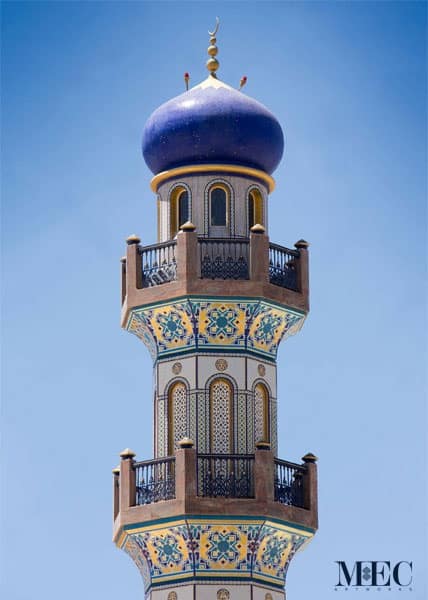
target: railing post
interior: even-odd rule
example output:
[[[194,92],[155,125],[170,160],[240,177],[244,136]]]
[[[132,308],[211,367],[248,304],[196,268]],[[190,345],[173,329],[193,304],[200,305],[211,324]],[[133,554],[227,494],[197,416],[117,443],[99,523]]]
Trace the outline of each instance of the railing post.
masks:
[[[296,249],[298,249],[300,254],[299,259],[297,262],[297,281],[298,291],[307,298],[309,297],[309,252],[308,254],[309,243],[302,239],[294,244]]]
[[[250,237],[250,279],[258,281],[269,281],[269,239],[265,232],[265,228],[261,225],[257,224],[251,228]]]
[[[133,451],[128,448],[120,453],[121,460],[120,467],[120,479],[119,502],[120,512],[136,504],[136,494],[135,471],[133,467],[135,454]]]
[[[196,462],[196,451],[193,446],[193,441],[188,438],[184,438],[179,443],[180,448],[175,451],[176,499],[180,501],[185,502],[188,497],[193,498],[197,496],[197,485]]]
[[[303,497],[304,507],[314,513],[317,520],[318,509],[317,504],[318,500],[317,489],[317,464],[316,466],[317,457],[313,454],[309,453],[302,457],[302,459],[306,467],[306,473],[303,480]]]
[[[128,299],[135,289],[142,289],[142,264],[139,244],[141,240],[135,235],[130,235],[126,241],[127,245],[126,268],[126,292]]]
[[[254,471],[254,475],[255,497],[257,501],[264,502],[270,502],[274,500],[274,478],[275,472],[274,457],[273,453],[270,449],[270,445],[263,442],[256,445]]]
[[[196,279],[200,274],[200,270],[197,235],[195,231],[196,227],[191,222],[187,222],[181,226],[179,233],[177,235],[177,254],[176,258],[177,264],[177,281],[185,281],[191,279]]]
[[[119,501],[120,487],[119,483],[120,467],[118,466],[112,470],[113,478],[113,521],[115,520],[119,512]]]

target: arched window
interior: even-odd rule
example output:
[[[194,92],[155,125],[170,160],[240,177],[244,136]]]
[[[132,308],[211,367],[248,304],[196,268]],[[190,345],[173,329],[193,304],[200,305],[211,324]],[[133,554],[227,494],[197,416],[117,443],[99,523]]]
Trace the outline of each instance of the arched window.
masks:
[[[186,385],[182,382],[177,382],[171,386],[168,393],[168,455],[172,455],[177,447],[179,441],[188,435],[187,428],[187,390]]]
[[[253,188],[248,194],[247,203],[248,224],[248,228],[251,229],[255,224],[259,224],[264,225],[263,220],[263,199],[261,194],[258,189]]]
[[[229,381],[222,378],[218,378],[211,383],[210,390],[210,453],[215,454],[225,454],[232,453],[233,443],[233,390]]]
[[[190,220],[189,209],[189,194],[187,190],[181,186],[177,186],[172,192],[170,198],[170,237],[173,238],[177,233],[181,226],[189,220]]]
[[[215,186],[210,191],[210,225],[216,227],[224,227],[228,225],[228,195],[225,187]]]
[[[265,385],[259,382],[255,387],[254,393],[255,433],[255,442],[263,441],[270,442],[269,419],[269,396],[268,391]]]
[[[177,209],[178,217],[178,229],[185,223],[189,220],[189,196],[187,190],[183,190],[178,197],[178,205]]]

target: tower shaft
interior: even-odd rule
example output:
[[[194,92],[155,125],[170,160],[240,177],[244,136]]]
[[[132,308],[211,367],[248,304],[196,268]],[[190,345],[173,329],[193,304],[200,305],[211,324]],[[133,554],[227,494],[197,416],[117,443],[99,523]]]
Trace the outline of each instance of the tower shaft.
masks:
[[[294,554],[306,546],[317,529],[317,479],[316,456],[307,453],[300,464],[278,459],[277,386],[277,352],[280,343],[301,329],[309,309],[308,243],[301,239],[292,250],[271,242],[268,236],[268,194],[275,188],[271,174],[283,154],[283,135],[279,123],[265,107],[217,79],[216,40],[213,31],[208,64],[211,74],[206,81],[159,107],[147,121],[143,138],[143,154],[154,175],[151,188],[157,195],[158,243],[144,247],[135,235],[127,239],[127,254],[122,260],[122,327],[143,341],[153,360],[154,459],[137,462],[131,450],[122,451],[120,467],[114,470],[114,542],[131,556],[142,574],[146,595],[161,600],[283,600],[287,568]]]

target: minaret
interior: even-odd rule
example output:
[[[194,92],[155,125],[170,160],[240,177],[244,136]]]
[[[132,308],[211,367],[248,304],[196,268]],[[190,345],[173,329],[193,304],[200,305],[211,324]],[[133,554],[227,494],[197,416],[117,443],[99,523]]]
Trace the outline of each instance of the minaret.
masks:
[[[280,124],[265,106],[219,80],[216,39],[218,23],[209,40],[208,79],[159,107],[150,117],[143,132],[143,155],[154,176],[150,185],[157,196],[158,243],[144,247],[134,234],[127,239],[127,254],[122,260],[122,327],[139,337],[149,349],[154,365],[153,413],[154,417],[154,459],[137,462],[129,448],[121,453],[120,467],[113,470],[114,498],[114,542],[131,556],[142,573],[146,595],[159,600],[283,600],[285,577],[291,558],[310,541],[317,528],[317,487],[316,456],[307,453],[300,465],[277,458],[277,351],[280,342],[300,330],[308,312],[308,243],[300,239],[291,250],[268,240],[268,198],[275,185],[271,175],[281,160],[284,142]],[[146,405],[151,393],[142,382],[141,399]]]

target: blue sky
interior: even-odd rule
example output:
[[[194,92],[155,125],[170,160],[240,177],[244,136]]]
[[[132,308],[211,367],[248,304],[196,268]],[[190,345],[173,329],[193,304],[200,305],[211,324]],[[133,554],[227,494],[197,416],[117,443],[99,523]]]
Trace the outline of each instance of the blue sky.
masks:
[[[128,557],[111,544],[111,472],[123,447],[130,446],[143,459],[152,457],[151,398],[151,359],[141,342],[120,330],[119,258],[124,254],[124,239],[135,231],[145,243],[155,242],[155,199],[149,188],[150,173],[142,161],[140,143],[144,121],[159,104],[184,90],[182,74],[189,70],[192,85],[204,78],[208,32],[219,14],[219,77],[237,86],[242,75],[249,76],[245,92],[266,104],[276,114],[285,132],[286,152],[276,174],[277,188],[270,199],[270,238],[289,247],[302,236],[311,243],[311,313],[301,333],[283,344],[279,354],[280,457],[296,461],[309,450],[319,455],[320,530],[310,547],[295,558],[288,573],[288,600],[335,599],[336,560],[412,560],[415,565],[412,600],[426,599],[426,497],[425,397],[426,323],[426,3],[415,2],[2,2],[3,388],[2,392],[3,500],[3,598],[9,600],[142,599],[140,575]],[[383,592],[391,600],[403,597],[398,591]]]

